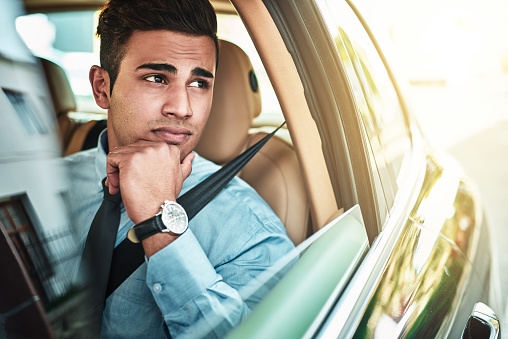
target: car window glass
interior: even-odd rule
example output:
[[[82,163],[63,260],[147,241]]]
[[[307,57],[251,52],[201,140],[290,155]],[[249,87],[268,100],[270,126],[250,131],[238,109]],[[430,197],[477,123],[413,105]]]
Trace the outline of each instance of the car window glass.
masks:
[[[97,23],[98,15],[97,11],[71,11],[71,12],[39,13],[21,16],[16,19],[16,29],[27,46],[35,56],[47,59],[61,66],[65,72],[75,96],[78,112],[97,113],[106,113],[96,105],[92,95],[91,87],[88,78],[90,67],[95,64],[99,66],[99,40],[95,35],[95,30]],[[72,114],[73,119],[84,120],[95,119],[92,114]]]
[[[382,229],[387,219],[389,207],[393,205],[393,193],[390,179],[380,142],[378,138],[367,138],[366,143],[366,153],[367,159],[371,172],[371,176],[374,187],[374,191],[379,220],[379,229]],[[349,78],[349,82],[358,110],[363,118],[361,122],[362,134],[364,141],[369,130],[372,136],[372,121],[369,115],[369,108],[364,96],[364,89],[356,75],[356,71],[353,63],[353,59],[348,55],[348,51],[338,29],[333,31],[334,24],[333,17],[329,11],[325,10],[323,13],[323,17],[328,24],[343,66]]]
[[[400,171],[402,160],[405,152],[409,149],[410,141],[406,126],[403,112],[394,87],[381,59],[368,35],[358,19],[346,2],[319,0],[318,3],[330,33],[334,39],[338,53],[344,64],[358,108],[374,157],[388,204],[391,206],[397,190],[397,177]]]
[[[71,11],[71,12],[39,13],[17,17],[16,28],[19,34],[34,55],[48,59],[58,64],[65,70],[73,91],[76,97],[78,113],[73,114],[72,118],[86,120],[95,119],[90,113],[105,113],[95,104],[88,78],[90,67],[95,64],[99,65],[99,51],[100,43],[95,33],[98,20],[99,11]],[[273,89],[259,57],[246,29],[238,15],[218,14],[218,34],[219,38],[235,43],[243,49],[249,57],[256,73],[261,93],[262,103],[262,112],[255,122],[256,125],[279,125],[283,120],[282,112]]]
[[[361,263],[369,248],[368,238],[359,205],[356,205],[329,223],[300,244],[294,249],[239,290],[240,295],[253,312],[242,322],[230,337],[234,338],[255,337],[263,338],[268,337],[280,338],[278,337],[298,338],[317,330],[327,315],[329,306],[341,298],[354,272]],[[297,325],[287,328],[288,321],[296,321]],[[232,312],[239,305],[231,305]],[[206,319],[207,323],[212,319]],[[221,326],[220,322],[215,326]],[[206,333],[203,337],[209,337]]]

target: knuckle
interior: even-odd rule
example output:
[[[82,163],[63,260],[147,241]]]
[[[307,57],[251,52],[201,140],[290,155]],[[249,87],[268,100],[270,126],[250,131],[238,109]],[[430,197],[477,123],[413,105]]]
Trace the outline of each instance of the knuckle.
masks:
[[[161,142],[159,142],[154,144],[151,150],[153,151],[153,154],[166,154],[168,153],[168,149],[170,145],[165,144],[167,143]]]

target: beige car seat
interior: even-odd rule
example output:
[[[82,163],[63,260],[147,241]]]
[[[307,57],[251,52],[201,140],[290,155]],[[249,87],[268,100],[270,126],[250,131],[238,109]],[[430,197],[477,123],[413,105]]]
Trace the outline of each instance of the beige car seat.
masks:
[[[41,63],[45,73],[49,91],[50,92],[55,112],[60,133],[60,139],[62,146],[66,146],[69,142],[74,131],[77,126],[76,123],[69,118],[68,113],[76,110],[76,101],[65,72],[60,66],[46,59],[40,58]]]
[[[212,107],[207,125],[195,150],[204,157],[220,165],[224,164],[266,135],[266,132],[249,133],[253,119],[261,113],[261,99],[257,82],[252,66],[248,57],[238,46],[226,41],[220,41],[220,52],[219,63],[216,75]],[[259,152],[242,171],[239,176],[252,186],[272,208],[282,221],[286,227],[288,234],[294,243],[298,244],[308,236],[312,229],[310,222],[310,207],[295,151],[290,143],[275,135]]]
[[[98,120],[94,120],[82,123],[72,120],[67,113],[76,111],[76,103],[74,95],[65,72],[60,66],[53,62],[43,58],[39,58],[44,70],[49,90],[51,95],[59,129],[63,155],[69,155],[91,147],[96,146],[98,134],[101,130],[105,128],[105,121]],[[86,138],[92,138],[96,139],[89,142]],[[84,146],[89,143],[91,146]]]

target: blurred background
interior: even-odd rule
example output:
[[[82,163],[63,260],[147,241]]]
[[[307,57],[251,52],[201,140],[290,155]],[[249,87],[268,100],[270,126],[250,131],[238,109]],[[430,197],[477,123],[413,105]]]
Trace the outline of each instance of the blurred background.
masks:
[[[445,149],[461,162],[466,173],[475,180],[482,197],[491,231],[501,280],[500,286],[502,302],[506,305],[508,294],[508,167],[508,0],[467,1],[449,0],[410,1],[394,0],[385,1],[363,0],[359,6],[367,20],[379,27],[372,27],[384,49],[388,51],[388,58],[406,92],[410,107],[417,118],[426,136],[434,146]]]

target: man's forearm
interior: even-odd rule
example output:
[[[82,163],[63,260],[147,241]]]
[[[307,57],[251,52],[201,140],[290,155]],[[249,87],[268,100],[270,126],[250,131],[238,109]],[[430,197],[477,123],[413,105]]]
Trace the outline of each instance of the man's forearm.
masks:
[[[204,335],[211,331],[219,331],[215,334],[220,337],[225,335],[245,317],[250,311],[240,296],[237,290],[226,283],[221,276],[217,273],[191,231],[189,230],[177,241],[150,258],[147,271],[147,284],[163,316],[170,333],[174,337],[190,333]]]

